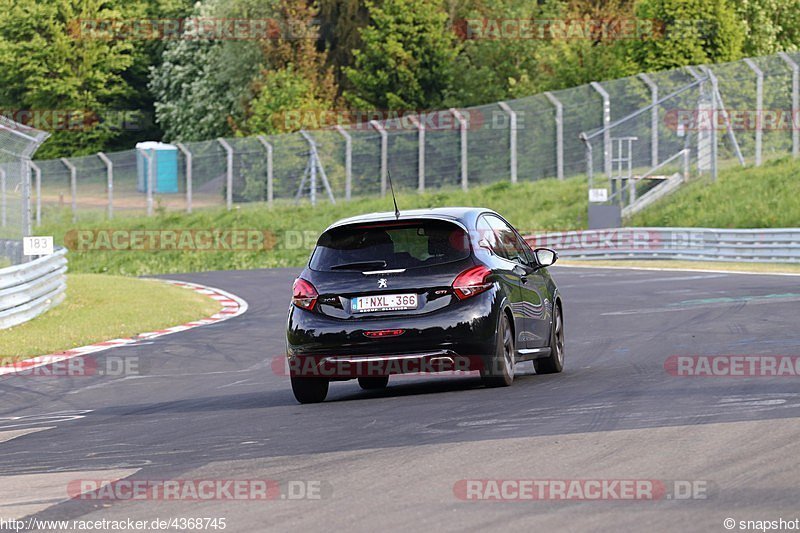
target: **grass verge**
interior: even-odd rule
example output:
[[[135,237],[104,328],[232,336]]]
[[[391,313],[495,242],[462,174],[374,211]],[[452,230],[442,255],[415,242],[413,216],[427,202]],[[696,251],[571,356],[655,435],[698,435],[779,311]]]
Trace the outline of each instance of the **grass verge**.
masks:
[[[53,235],[57,243],[63,243],[67,230],[120,230],[251,229],[271,232],[277,240],[269,251],[108,251],[70,252],[70,272],[108,273],[133,276],[162,273],[300,266],[305,262],[318,235],[326,226],[340,218],[370,212],[392,210],[391,199],[371,197],[331,205],[321,198],[315,209],[306,203],[297,205],[284,201],[269,209],[264,203],[241,204],[231,211],[220,208],[197,209],[193,214],[160,210],[152,217],[125,215],[121,209],[112,221],[106,220],[101,212],[80,212],[78,223],[73,224],[67,210],[45,211],[46,225],[38,229],[40,235]],[[800,197],[797,193],[800,160],[785,158],[767,161],[762,167],[733,167],[720,170],[718,182],[712,183],[707,177],[695,178],[673,194],[627,221],[627,226],[662,226],[736,228],[800,227]],[[500,182],[463,191],[459,189],[441,190],[420,194],[409,191],[398,194],[398,203],[401,209],[447,206],[483,206],[497,210],[522,231],[574,230],[587,228],[587,185],[584,177],[563,180],[549,179],[515,184]]]
[[[712,183],[708,177],[693,180],[668,197],[636,215],[627,223],[631,226],[662,226],[726,228],[753,228],[800,227],[800,197],[797,193],[800,188],[800,160],[789,157],[767,161],[760,167],[733,167],[720,172],[718,180]]]
[[[134,335],[167,327],[210,316],[219,310],[220,306],[216,301],[192,291],[155,281],[123,277],[91,274],[68,274],[67,279],[67,295],[65,301],[55,308],[31,321],[9,329],[0,330],[0,357],[17,359],[51,353],[106,340]]]
[[[149,218],[117,216],[110,222],[97,213],[82,214],[78,222],[73,224],[68,211],[46,213],[48,222],[36,232],[42,235],[54,235],[56,243],[63,244],[67,230],[109,230],[247,229],[268,230],[277,238],[272,249],[265,251],[71,251],[68,256],[70,272],[106,273],[138,276],[165,273],[298,266],[306,261],[319,233],[339,218],[376,211],[392,211],[392,200],[388,198],[361,198],[332,205],[322,198],[315,209],[307,204],[278,204],[271,209],[262,203],[237,205],[235,209],[213,208],[198,210],[191,214],[166,211]],[[473,188],[466,192],[461,190],[443,190],[424,194],[402,193],[397,196],[400,209],[448,206],[482,206],[498,210],[520,229],[579,229],[586,226],[586,181],[580,177],[562,181],[551,179],[513,185],[508,182]]]

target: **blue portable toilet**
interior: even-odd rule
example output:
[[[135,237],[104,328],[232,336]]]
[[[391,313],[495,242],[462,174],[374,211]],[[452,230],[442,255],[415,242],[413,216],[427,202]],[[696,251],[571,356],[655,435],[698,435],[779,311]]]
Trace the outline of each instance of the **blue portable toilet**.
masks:
[[[153,187],[155,193],[179,193],[178,178],[178,150],[176,146],[170,144],[153,141],[136,143],[137,155],[137,191],[146,193],[149,180],[149,168],[148,159],[145,154],[153,159]]]

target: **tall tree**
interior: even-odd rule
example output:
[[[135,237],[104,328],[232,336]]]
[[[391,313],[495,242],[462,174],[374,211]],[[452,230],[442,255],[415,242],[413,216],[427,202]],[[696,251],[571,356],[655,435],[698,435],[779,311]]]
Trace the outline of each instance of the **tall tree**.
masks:
[[[122,131],[113,124],[103,122],[104,118],[123,107],[134,91],[123,75],[135,61],[136,52],[135,43],[128,39],[109,39],[91,32],[91,27],[80,21],[142,18],[143,4],[135,2],[92,0],[53,0],[46,2],[31,0],[0,0],[0,90],[0,105],[6,109],[31,111],[34,121],[31,125],[53,130],[51,138],[41,148],[39,156],[48,157],[91,153],[102,149]],[[64,112],[71,113],[72,123],[59,122],[57,117]]]
[[[797,50],[800,46],[800,0],[738,0],[736,4],[736,10],[745,27],[746,37],[743,51],[746,56],[766,55],[781,51]]]
[[[380,7],[369,1],[365,2],[370,11],[371,25],[361,30],[362,48],[354,52],[355,66],[346,68],[345,73],[354,90],[346,92],[345,96],[352,105],[358,108],[401,109],[438,108],[444,104],[453,79],[454,62],[460,47],[455,35],[448,27],[448,16],[436,3],[425,0],[386,0]]]
[[[731,61],[741,58],[745,35],[744,27],[737,16],[732,3],[728,0],[641,0],[636,6],[636,13],[639,18],[658,21],[663,26],[663,32],[647,39],[631,41],[630,49],[631,57],[643,70],[661,70],[695,64]]]

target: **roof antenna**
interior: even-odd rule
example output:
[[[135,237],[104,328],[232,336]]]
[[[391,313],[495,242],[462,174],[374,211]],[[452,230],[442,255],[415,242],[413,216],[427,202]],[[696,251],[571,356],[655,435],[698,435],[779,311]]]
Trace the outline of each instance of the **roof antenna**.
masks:
[[[387,175],[391,193],[394,205],[396,219],[399,220],[400,214],[399,208],[398,208],[395,194],[393,188],[391,177],[391,175],[389,170],[387,167]]]

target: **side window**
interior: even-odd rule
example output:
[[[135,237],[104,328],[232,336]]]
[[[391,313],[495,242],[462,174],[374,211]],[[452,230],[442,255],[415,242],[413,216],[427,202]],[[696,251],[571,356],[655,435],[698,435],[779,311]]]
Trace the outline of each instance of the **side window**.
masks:
[[[486,216],[487,219],[498,241],[498,248],[503,251],[497,254],[512,261],[523,263],[528,263],[527,253],[519,241],[515,232],[506,222],[499,218],[494,216]]]
[[[527,258],[527,263],[532,266],[538,265],[538,262],[533,251],[526,241],[519,236],[520,245],[524,253],[524,257]]]
[[[476,224],[476,228],[478,232],[478,239],[486,241],[492,251],[501,257],[507,257],[504,250],[499,246],[497,237],[495,231],[490,225],[486,216],[481,216]]]

